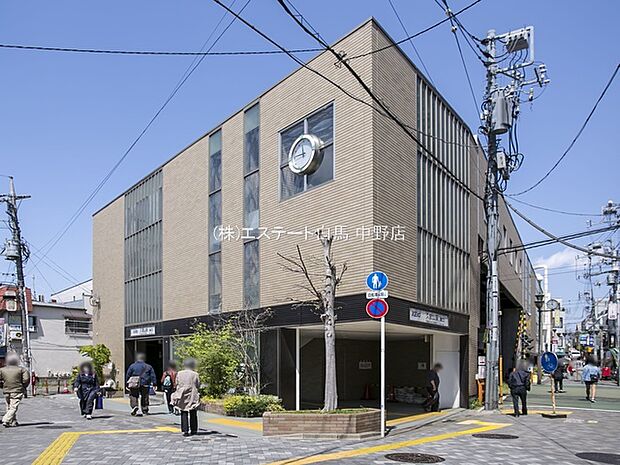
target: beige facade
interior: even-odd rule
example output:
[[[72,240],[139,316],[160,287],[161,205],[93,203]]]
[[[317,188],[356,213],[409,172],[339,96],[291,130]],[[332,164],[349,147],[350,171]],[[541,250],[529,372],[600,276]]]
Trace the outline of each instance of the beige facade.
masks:
[[[274,307],[310,297],[298,286],[304,282],[284,269],[278,254],[294,255],[298,244],[309,263],[320,254],[320,245],[315,238],[304,239],[306,229],[345,227],[350,239],[335,241],[334,254],[337,264],[347,263],[348,268],[338,293],[341,297],[363,295],[365,278],[370,270],[383,270],[390,277],[389,296],[413,304],[419,301],[417,268],[418,252],[417,171],[418,146],[397,124],[373,110],[370,98],[345,67],[335,67],[333,55],[324,52],[308,63],[311,68],[328,77],[364,103],[353,99],[308,69],[300,68],[163,165],[162,248],[162,321],[184,320],[209,314],[209,237],[213,225],[208,224],[209,135],[221,129],[222,138],[222,222],[223,226],[242,227],[244,215],[244,111],[258,102],[260,106],[260,226],[269,230],[302,231],[301,235],[284,234],[259,239],[260,273],[260,307]],[[124,308],[124,203],[122,195],[94,215],[93,230],[94,293],[101,301],[94,318],[94,339],[110,345],[118,368],[123,367],[125,333]],[[334,174],[332,180],[284,200],[280,196],[280,131],[328,104],[334,108]],[[397,46],[350,61],[354,69],[401,121],[415,130],[417,123],[417,81],[419,72]],[[483,208],[479,200],[469,195],[467,220],[468,268],[463,277],[468,297],[467,304],[458,313],[466,322],[461,335],[469,333],[468,344],[469,391],[473,390],[480,321],[480,278],[479,240],[486,235]],[[244,246],[243,240],[223,240],[221,248],[222,311],[243,310]],[[336,44],[336,50],[346,50],[349,57],[367,53],[391,44],[391,40],[374,20],[369,20]],[[469,188],[483,195],[485,160],[470,132],[465,143],[469,146]],[[371,240],[359,238],[357,232],[375,226],[398,227],[404,229],[405,240]],[[522,282],[517,279],[507,281],[505,287],[518,304],[525,306]],[[500,264],[501,276],[518,276],[514,262],[504,255]],[[508,221],[505,228],[516,245],[520,239],[513,223]],[[531,265],[521,252],[523,267]],[[504,206],[501,217],[509,218]],[[159,322],[143,321],[142,326]],[[444,313],[450,309],[436,308]]]

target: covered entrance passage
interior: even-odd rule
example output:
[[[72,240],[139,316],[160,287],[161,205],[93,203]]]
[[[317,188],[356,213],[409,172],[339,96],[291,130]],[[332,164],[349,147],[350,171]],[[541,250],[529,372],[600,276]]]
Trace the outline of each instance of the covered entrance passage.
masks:
[[[158,382],[161,378],[164,368],[164,346],[162,338],[151,338],[149,339],[138,339],[126,341],[125,359],[126,367],[135,361],[135,357],[137,353],[144,353],[146,356],[146,360],[154,369]]]
[[[460,406],[461,390],[461,372],[460,335],[393,323],[386,323],[386,388],[388,417],[392,418],[422,411],[421,405],[425,398],[425,387],[428,372],[437,361],[444,366],[440,386],[441,408],[451,408]],[[337,377],[340,407],[379,407],[380,379],[380,321],[370,320],[338,323],[336,328]],[[323,326],[318,324],[292,328],[281,328],[277,346],[279,367],[278,394],[282,397],[287,408],[318,408],[322,405],[325,373]]]

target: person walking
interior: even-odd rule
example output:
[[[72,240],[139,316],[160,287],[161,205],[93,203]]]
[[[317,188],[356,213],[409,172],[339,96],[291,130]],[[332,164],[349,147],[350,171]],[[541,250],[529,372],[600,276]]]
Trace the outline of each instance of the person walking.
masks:
[[[165,402],[168,408],[169,413],[174,413],[174,408],[171,401],[171,394],[175,391],[177,372],[177,368],[175,360],[171,360],[168,364],[167,368],[164,372],[161,379],[161,383],[164,394]]]
[[[519,362],[508,378],[508,386],[509,386],[513,402],[514,416],[517,417],[528,414],[527,407],[527,392],[530,391],[531,387],[530,373],[526,369],[524,360]],[[521,401],[521,413],[519,413],[519,398]]]
[[[184,369],[177,373],[176,382],[176,389],[171,396],[173,406],[177,408],[181,411],[181,430],[184,436],[194,435],[197,434],[198,428],[197,410],[200,404],[200,396],[199,392],[200,382],[199,376],[196,371],[196,361],[193,359],[188,359],[184,361]]]
[[[140,352],[136,356],[136,361],[129,366],[126,375],[126,386],[129,391],[131,415],[136,416],[148,415],[149,411],[149,397],[151,387],[155,388],[157,381],[153,367],[146,362],[146,355]]]
[[[589,356],[586,360],[586,364],[582,371],[582,380],[584,381],[586,390],[586,399],[593,403],[597,402],[596,401],[596,387],[601,375],[599,367],[597,365],[597,361],[593,356]]]
[[[26,369],[19,366],[20,359],[16,353],[9,353],[6,358],[6,366],[0,369],[0,384],[3,388],[4,396],[7,407],[7,411],[2,418],[2,423],[4,427],[9,427],[18,426],[17,417],[17,413],[20,403],[24,396],[26,389],[30,383],[30,376]]]
[[[427,378],[426,391],[427,389],[427,399],[423,404],[425,411],[430,412],[439,412],[439,386],[440,382],[439,373],[443,368],[443,367],[440,363],[436,363],[433,367],[428,373]]]
[[[564,375],[566,371],[566,365],[560,361],[557,368],[552,374],[554,383],[554,389],[555,393],[564,393],[563,387],[563,383]]]
[[[79,399],[80,412],[87,420],[91,420],[95,401],[100,391],[99,383],[91,362],[85,361],[80,365],[78,374],[74,383],[74,391]]]

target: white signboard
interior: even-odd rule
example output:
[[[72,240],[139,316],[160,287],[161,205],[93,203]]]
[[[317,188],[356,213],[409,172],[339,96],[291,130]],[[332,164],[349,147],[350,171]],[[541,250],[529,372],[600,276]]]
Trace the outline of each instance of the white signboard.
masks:
[[[367,291],[366,294],[366,298],[369,299],[387,299],[388,297],[388,291],[386,290],[382,290],[380,291]]]
[[[431,325],[446,327],[450,326],[449,325],[449,320],[448,316],[433,312],[418,309],[414,308],[410,308],[410,312],[409,317],[410,321],[414,321]]]
[[[608,320],[618,320],[619,306],[618,302],[609,302],[608,309]]]
[[[155,326],[146,326],[148,327],[144,327],[134,328],[130,329],[130,337],[150,336],[156,334],[155,330]]]

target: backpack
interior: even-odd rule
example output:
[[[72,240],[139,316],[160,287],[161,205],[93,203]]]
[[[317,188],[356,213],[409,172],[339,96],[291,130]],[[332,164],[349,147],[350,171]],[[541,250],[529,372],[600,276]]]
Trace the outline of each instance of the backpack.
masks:
[[[163,387],[171,387],[172,385],[172,379],[170,375],[171,374],[166,374],[166,375],[162,383]]]

